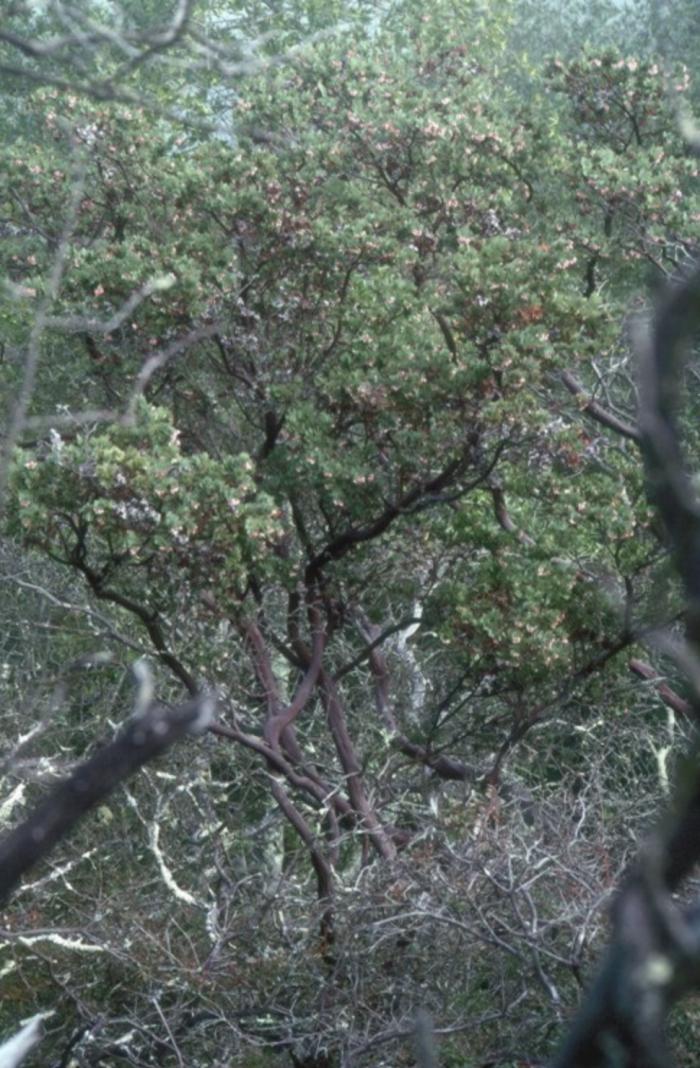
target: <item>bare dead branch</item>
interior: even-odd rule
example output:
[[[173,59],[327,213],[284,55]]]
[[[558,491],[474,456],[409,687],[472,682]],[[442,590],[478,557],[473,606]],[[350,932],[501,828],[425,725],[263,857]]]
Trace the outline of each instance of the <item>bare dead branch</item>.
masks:
[[[667,682],[647,663],[636,658],[632,658],[629,662],[629,668],[636,675],[654,684],[654,688],[664,703],[675,712],[686,718],[690,718],[692,714],[692,706],[669,686]]]
[[[213,711],[213,699],[204,694],[172,709],[154,702],[144,714],[133,719],[113,741],[75,769],[71,775],[50,792],[29,816],[0,842],[0,900],[5,900],[26,871],[47,855],[60,840],[70,833],[80,819],[106,797],[123,781],[182,737],[206,725]]]

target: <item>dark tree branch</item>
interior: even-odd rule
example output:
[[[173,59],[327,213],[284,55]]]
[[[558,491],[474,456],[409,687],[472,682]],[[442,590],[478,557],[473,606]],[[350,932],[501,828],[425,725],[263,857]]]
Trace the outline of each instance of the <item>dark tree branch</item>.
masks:
[[[265,736],[269,744],[274,748],[278,743],[285,730],[290,726],[309,700],[319,677],[326,638],[326,634],[321,624],[317,608],[313,605],[310,610],[312,614],[312,623],[314,628],[313,641],[313,648],[307,670],[292,700],[287,707],[270,716],[265,726]]]
[[[405,629],[413,624],[419,624],[423,617],[409,616],[397,623],[385,628],[373,639],[350,661],[337,670],[333,677],[335,682],[340,681],[344,676],[352,671],[369,658],[374,649],[383,644],[388,637]]]
[[[581,409],[593,418],[598,423],[629,439],[640,443],[641,439],[640,430],[609,411],[592,398],[587,395],[583,387],[571,372],[565,371],[561,373],[561,380],[571,394],[580,399]]]
[[[261,737],[245,732],[239,728],[219,723],[210,725],[209,730],[213,735],[235,741],[263,758],[272,771],[284,776],[292,786],[314,798],[320,808],[327,807],[330,812],[336,812],[345,819],[353,819],[354,813],[350,803],[328,783],[320,777],[312,777],[305,768],[297,768],[282,752],[271,749]]]
[[[670,538],[687,600],[687,634],[694,651],[700,650],[700,507],[681,451],[676,413],[683,346],[697,327],[700,305],[700,268],[696,268],[687,280],[673,290],[657,311],[652,333],[643,340],[642,363],[640,380],[643,402],[640,412],[640,427],[643,436],[642,447],[648,482],[648,496],[658,507]]]
[[[506,503],[504,490],[500,479],[495,476],[491,476],[486,483],[491,494],[494,507],[494,511],[497,521],[503,530],[513,535],[524,545],[530,547],[535,545],[534,539],[525,531],[518,528],[511,516]]]
[[[630,671],[643,679],[653,682],[654,688],[666,705],[684,718],[692,718],[692,706],[666,683],[662,677],[647,663],[636,658],[632,658],[629,662]]]
[[[375,539],[385,532],[397,517],[408,510],[426,496],[437,493],[450,484],[465,462],[464,456],[454,460],[435,478],[414,488],[395,503],[387,504],[386,508],[375,520],[363,527],[351,527],[336,537],[311,559],[306,570],[306,582],[308,586],[313,585],[325,566],[332,561],[340,559],[356,545]]]
[[[140,620],[147,632],[160,659],[184,685],[189,694],[193,696],[199,691],[194,678],[181,661],[168,649],[158,615],[143,605],[104,585],[103,577],[88,565],[84,557],[84,546],[79,544],[70,563],[84,576],[93,593],[97,598],[120,606]]]
[[[113,741],[75,769],[69,777],[54,788],[26,819],[0,842],[0,900],[4,900],[18,883],[25,872],[49,853],[58,842],[71,831],[79,820],[113,791],[115,787],[182,737],[206,727],[213,711],[213,699],[207,696],[201,696],[174,708],[155,703],[129,723]]]
[[[331,676],[325,672],[320,672],[320,690],[329,726],[346,780],[348,793],[352,806],[377,853],[385,860],[390,861],[396,857],[396,846],[378,818],[369,801],[362,780],[362,769],[348,728],[343,702],[338,688]]]
[[[476,435],[472,434],[461,455],[450,462],[435,478],[414,487],[395,503],[387,503],[385,509],[376,519],[364,526],[350,527],[334,538],[319,552],[313,556],[306,568],[306,582],[309,587],[314,584],[326,565],[345,556],[355,545],[376,539],[384,533],[399,516],[412,514],[442,504],[451,503],[461,498],[487,481],[508,444],[507,439],[499,442],[490,460],[478,474],[465,485],[449,493],[441,492],[454,483],[467,464],[477,443]]]
[[[689,913],[684,913],[673,896],[700,860],[700,743],[697,739],[692,753],[681,768],[672,808],[632,866],[616,898],[612,911],[613,937],[599,973],[553,1065],[558,1068],[667,1068],[671,1061],[664,1028],[670,1007],[680,996],[700,986],[700,940]],[[700,266],[661,301],[648,334],[639,340],[641,363],[641,401],[639,423],[649,499],[657,506],[667,529],[686,596],[687,646],[684,659],[695,664],[700,652],[700,510],[685,465],[678,428],[677,407],[682,354],[700,319]],[[697,694],[689,706],[697,723],[700,699]],[[692,916],[699,914],[697,902],[691,910]]]
[[[439,327],[444,339],[449,352],[453,357],[457,358],[458,354],[457,345],[454,336],[445,316],[440,311],[433,311],[433,316]]]

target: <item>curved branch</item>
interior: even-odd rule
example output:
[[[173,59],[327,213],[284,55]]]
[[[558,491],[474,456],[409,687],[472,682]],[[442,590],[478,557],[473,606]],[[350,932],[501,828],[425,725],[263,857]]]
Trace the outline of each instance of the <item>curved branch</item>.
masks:
[[[513,520],[507,507],[502,482],[492,475],[487,482],[487,485],[492,497],[496,519],[503,530],[514,535],[521,544],[530,547],[536,545],[534,540],[526,531],[519,529]]]
[[[393,860],[396,856],[396,846],[376,815],[367,798],[362,781],[362,770],[348,729],[341,697],[335,682],[329,674],[322,672],[320,678],[321,695],[340,762],[346,777],[348,794],[352,805],[378,854],[385,860]]]
[[[323,780],[306,774],[306,769],[298,770],[281,752],[272,750],[261,737],[243,731],[239,728],[216,722],[209,727],[209,732],[216,736],[226,738],[242,745],[262,757],[273,771],[285,776],[291,785],[313,797],[320,806],[325,806],[331,814],[336,812],[346,820],[354,820],[355,813],[348,801]]]
[[[349,528],[327,544],[324,548],[311,559],[306,570],[306,585],[313,585],[319,574],[327,564],[341,558],[356,545],[375,539],[385,532],[394,520],[420,502],[422,498],[439,492],[450,484],[464,465],[467,456],[462,455],[449,463],[439,475],[425,483],[419,485],[405,495],[396,503],[387,504],[385,510],[373,521],[362,527],[358,526]]]
[[[373,639],[351,660],[340,668],[334,673],[333,678],[336,683],[342,679],[345,675],[351,672],[369,658],[374,649],[383,644],[386,639],[394,634],[402,631],[414,624],[422,623],[422,617],[414,616],[409,616],[383,630]]]
[[[411,759],[427,767],[443,780],[469,781],[474,778],[474,770],[457,759],[443,754],[432,754],[428,747],[412,742],[400,729],[396,719],[389,695],[389,674],[386,660],[378,645],[385,635],[378,626],[372,624],[358,613],[358,624],[368,644],[365,654],[368,658],[371,672],[375,680],[375,705],[395,748]]]
[[[629,661],[629,669],[638,676],[653,683],[655,689],[664,703],[675,712],[685,718],[692,718],[692,706],[666,683],[664,679],[646,662],[634,658]]]
[[[189,694],[194,697],[199,689],[194,678],[181,661],[168,649],[158,616],[143,605],[114,590],[104,587],[102,577],[87,564],[79,552],[72,561],[73,565],[85,578],[96,598],[118,605],[140,620],[147,632],[160,659],[184,685]]]
[[[318,609],[312,605],[309,610],[313,626],[312,653],[308,668],[291,702],[287,707],[275,714],[268,717],[264,731],[266,740],[274,749],[278,744],[282,734],[293,722],[310,698],[319,676],[325,644],[326,635],[321,623]]]
[[[639,429],[609,411],[588,395],[584,388],[571,372],[564,370],[561,374],[561,380],[571,394],[577,397],[582,410],[592,417],[595,421],[618,434],[639,444],[643,438]]]
[[[333,883],[332,868],[319,848],[316,838],[308,824],[296,807],[291,801],[280,783],[274,780],[271,784],[271,791],[282,812],[295,829],[309,851],[317,878],[318,895],[320,899],[328,898],[332,895]]]

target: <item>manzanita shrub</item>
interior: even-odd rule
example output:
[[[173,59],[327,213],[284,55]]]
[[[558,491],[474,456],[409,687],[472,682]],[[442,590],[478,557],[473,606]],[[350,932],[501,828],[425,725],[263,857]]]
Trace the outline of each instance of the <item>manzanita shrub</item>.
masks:
[[[143,83],[162,108],[45,88],[15,100],[15,134],[0,147],[0,185],[7,298],[0,314],[10,356],[0,364],[2,389],[17,387],[27,345],[39,358],[29,423],[14,454],[5,534],[75,575],[112,626],[98,630],[116,663],[128,663],[136,645],[152,651],[163,690],[218,686],[221,719],[191,765],[177,756],[133,792],[112,842],[113,891],[97,862],[51,911],[67,926],[81,895],[108,895],[111,937],[131,879],[155,864],[138,941],[74,1012],[107,1014],[106,1034],[115,1042],[135,971],[144,977],[137,1001],[167,987],[188,1063],[200,1039],[186,1022],[226,1000],[230,1056],[256,1045],[295,1051],[296,1064],[327,1066],[363,1043],[346,1028],[354,988],[366,990],[363,1041],[409,1015],[431,984],[437,1013],[463,1013],[469,999],[486,1013],[496,994],[534,974],[551,995],[534,1026],[526,992],[515,1031],[545,1051],[561,1004],[540,976],[545,958],[572,1005],[583,960],[558,942],[614,883],[634,821],[617,789],[611,814],[605,792],[635,773],[652,790],[660,751],[634,744],[629,766],[613,739],[628,738],[628,662],[639,630],[679,612],[659,531],[647,506],[638,454],[630,337],[649,269],[661,277],[683,270],[698,217],[697,166],[679,136],[673,102],[688,88],[683,71],[669,91],[657,61],[612,50],[541,63],[511,54],[508,10],[485,14],[475,2],[405,3],[319,34],[329,11],[305,4],[304,26],[282,12],[277,29],[290,54],[217,87],[212,65],[190,71],[201,91],[192,114],[173,115],[169,87],[149,68]],[[543,795],[547,834],[564,850],[557,878],[569,896],[534,895],[557,948],[531,959],[523,930],[504,947],[507,870],[477,876],[485,904],[460,913],[480,863],[518,854],[546,867],[546,850],[499,794],[508,775]],[[465,988],[457,998],[406,916],[419,907],[519,962],[487,966],[466,947]],[[388,916],[408,968],[404,988],[378,935]],[[125,1044],[148,1060],[163,1023],[150,1007],[144,1033]],[[571,843],[554,823],[550,790],[579,813]],[[58,711],[53,727],[69,749],[76,723]],[[256,912],[271,872],[281,901]],[[593,738],[608,762],[588,778]],[[303,952],[291,951],[288,917],[302,934]],[[97,633],[86,624],[76,638],[78,656]],[[283,1018],[289,991],[304,1020]],[[232,905],[232,873],[250,888]],[[362,971],[376,943],[380,970]],[[167,968],[156,933],[169,931]],[[369,1003],[381,1003],[383,1017],[373,1026]],[[367,920],[357,895],[367,879]]]

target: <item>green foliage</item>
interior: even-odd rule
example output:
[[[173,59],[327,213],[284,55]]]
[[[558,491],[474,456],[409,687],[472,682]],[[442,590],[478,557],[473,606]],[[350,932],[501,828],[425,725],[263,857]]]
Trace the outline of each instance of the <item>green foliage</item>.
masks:
[[[513,1033],[548,1055],[557,1017],[531,994],[529,933],[515,954],[473,952],[472,930],[509,930],[508,863],[535,857],[534,896],[556,948],[542,953],[572,1005],[571,940],[614,882],[616,864],[642,819],[624,803],[634,777],[656,796],[659,753],[668,740],[652,694],[630,697],[626,663],[635,629],[675,618],[680,609],[658,530],[645,500],[636,443],[591,416],[591,398],[620,421],[635,424],[635,388],[629,369],[632,295],[642,290],[650,264],[660,277],[682,271],[698,211],[695,162],[683,146],[657,58],[600,47],[585,17],[572,30],[592,45],[546,61],[530,46],[527,5],[488,6],[475,2],[211,4],[194,30],[217,34],[222,48],[271,59],[234,83],[217,68],[218,52],[188,66],[186,37],[156,63],[129,66],[109,40],[91,54],[87,71],[136,93],[133,103],[47,87],[12,99],[12,134],[0,147],[4,290],[2,387],[16,389],[30,337],[39,361],[29,424],[15,452],[4,536],[73,572],[88,585],[78,626],[75,588],[40,574],[51,613],[33,607],[6,650],[8,698],[20,693],[16,648],[38,622],[57,631],[49,659],[53,670],[100,644],[112,652],[94,691],[92,669],[36,703],[39,712],[61,706],[34,754],[88,750],[93,718],[112,721],[127,661],[147,649],[159,659],[158,690],[201,679],[219,687],[221,716],[241,745],[208,737],[196,755],[171,755],[90,825],[67,853],[78,870],[60,900],[41,885],[42,912],[58,924],[64,908],[80,927],[91,894],[116,946],[129,937],[127,958],[100,964],[79,1011],[95,1017],[108,1002],[114,1042],[137,975],[152,1034],[161,1034],[156,994],[179,1023],[213,1010],[234,1022],[223,1047],[232,1064],[258,1063],[254,1045],[353,1056],[351,1017],[371,1035],[378,1019],[407,1020],[426,990],[447,1020],[489,1010],[499,998],[520,1005]],[[297,693],[319,625],[324,632],[324,678],[295,719],[281,749],[288,775],[264,760],[271,716]],[[543,818],[529,838],[514,808],[502,818],[489,791],[507,761],[540,796]],[[326,851],[337,888],[337,944],[319,944],[308,848]],[[413,925],[426,900],[438,919],[447,907],[464,942],[464,972],[433,954],[445,929]],[[378,827],[408,840],[407,859],[366,866]],[[160,4],[124,4],[124,27],[136,35],[160,15]],[[65,257],[54,301],[36,318],[65,233]],[[467,768],[457,785],[432,774],[445,753]],[[580,803],[579,837],[571,843],[554,816]],[[30,953],[22,967],[40,997],[50,972]],[[81,861],[96,826],[108,837],[109,856]],[[139,938],[122,915],[133,886],[140,887]],[[445,1064],[475,1055],[456,1033],[444,1047]],[[478,1057],[492,1058],[498,1021],[479,1030]],[[283,825],[270,792],[296,806],[297,822]],[[192,1064],[210,1039],[179,1037]],[[384,632],[378,664],[367,645],[372,626]],[[336,676],[340,712],[334,722],[326,682]],[[139,1031],[138,1056],[147,1061],[155,1047]],[[576,399],[561,384],[566,370],[581,386]],[[93,421],[65,418],[90,409],[104,413]],[[36,32],[57,33],[50,11]],[[59,950],[50,967],[69,969]]]
[[[249,567],[258,565],[265,546],[279,534],[274,518],[279,516],[268,496],[258,493],[252,474],[255,465],[247,454],[217,460],[204,454],[184,455],[169,412],[141,404],[133,426],[116,426],[102,433],[83,434],[73,443],[65,443],[57,437],[50,452],[39,460],[21,460],[15,467],[13,482],[17,505],[15,524],[28,543],[71,565],[80,566],[97,576],[98,586],[117,582],[130,596],[144,589],[143,570],[147,578],[146,591],[162,597],[159,582],[166,589],[186,575],[195,592],[216,582],[219,589],[234,600],[243,596]]]
[[[676,237],[695,207],[694,167],[677,135],[658,64],[608,51],[531,70],[532,93],[521,99],[502,72],[510,15],[488,20],[478,4],[464,3],[458,14],[406,5],[362,36],[351,18],[336,34],[314,38],[289,62],[250,75],[231,102],[233,143],[188,131],[142,107],[97,103],[44,90],[32,98],[36,124],[4,149],[3,192],[13,229],[7,268],[12,283],[30,295],[7,303],[8,330],[27,329],[66,209],[73,170],[64,123],[70,123],[85,183],[59,296],[47,326],[35,405],[75,406],[77,382],[82,403],[131,409],[136,394],[146,392],[135,423],[88,431],[16,459],[12,532],[80,570],[94,590],[161,616],[172,632],[183,611],[194,613],[188,651],[201,670],[212,634],[201,615],[201,594],[213,597],[218,614],[241,619],[263,600],[272,619],[282,621],[288,595],[327,548],[378,522],[381,538],[359,538],[322,563],[325,596],[362,609],[377,622],[410,614],[414,599],[424,600],[429,624],[415,640],[422,660],[438,659],[448,680],[468,674],[474,685],[495,672],[506,689],[554,692],[615,646],[622,625],[618,604],[642,619],[658,556],[632,444],[614,442],[567,403],[557,376],[564,369],[613,385],[614,403],[629,407],[632,393],[614,372],[627,346],[619,324],[649,262],[673,271],[683,256]],[[122,313],[135,292],[164,277],[170,285],[148,288],[132,312]],[[340,638],[326,654],[340,664],[346,649]],[[24,200],[11,196],[17,172],[27,187]],[[144,384],[139,371],[152,356],[158,366]],[[227,656],[215,654],[218,678]]]
[[[179,381],[158,398],[175,412],[171,425],[162,414],[145,429],[89,434],[41,461],[18,461],[23,531],[66,559],[85,541],[88,564],[131,594],[143,566],[157,604],[165,608],[174,575],[201,589],[222,569],[225,594],[243,595],[252,563],[292,582],[304,552],[366,520],[438,475],[437,458],[456,464],[456,492],[501,450],[508,456],[507,488],[518,523],[537,525],[536,552],[512,544],[498,564],[482,547],[503,542],[483,495],[480,521],[455,519],[453,536],[477,548],[467,565],[479,629],[495,643],[514,628],[496,606],[503,572],[514,589],[531,590],[552,545],[571,561],[600,555],[599,539],[621,545],[640,520],[615,510],[612,529],[605,517],[632,465],[596,480],[568,427],[552,424],[552,375],[613,347],[618,308],[611,295],[582,294],[582,252],[600,261],[618,289],[639,276],[634,263],[674,228],[686,206],[667,197],[682,176],[665,167],[652,188],[647,172],[665,134],[658,69],[596,58],[553,69],[554,87],[572,98],[579,143],[566,142],[559,118],[545,141],[542,104],[526,113],[493,74],[501,50],[497,33],[476,48],[471,27],[453,19],[437,53],[431,37],[440,21],[435,11],[400,48],[392,25],[341,54],[335,38],[305,50],[294,64],[252,79],[236,101],[238,149],[215,142],[194,144],[139,110],[71,103],[89,172],[60,303],[64,315],[90,315],[105,320],[154,275],[172,277],[172,286],[145,299],[128,322],[101,338],[88,329],[83,359],[90,401],[121,394],[143,359],[199,318],[221,324],[216,340],[194,346]],[[24,158],[33,218],[38,220],[66,185],[60,139],[12,148]],[[519,618],[538,605],[535,646],[549,647],[539,630],[560,617],[562,594],[544,589],[532,605],[515,594],[511,609]],[[43,367],[44,386],[70,403],[77,368],[58,356]],[[648,149],[630,137],[621,148],[621,114],[643,102],[654,141]],[[14,281],[34,290],[50,247],[36,233],[36,247],[17,268]],[[561,490],[560,456],[586,470],[586,495],[597,485],[594,506],[580,499],[578,478]],[[615,115],[586,116],[579,110],[594,93],[587,80],[601,81]],[[444,520],[420,512],[412,524],[422,540],[444,537]],[[592,224],[615,211],[623,220],[624,237],[607,241]],[[563,210],[555,225],[542,213],[544,196]],[[458,595],[453,625],[474,627]],[[55,129],[54,93],[46,95],[45,123]],[[264,143],[247,143],[247,132],[263,129]],[[172,438],[174,426],[188,446],[186,457]],[[586,507],[594,517],[590,536],[581,520]],[[678,166],[686,176],[691,168],[678,149]],[[351,563],[345,579],[364,584]],[[243,480],[240,456],[254,457]],[[282,563],[279,538],[284,528],[288,543]],[[568,571],[544,566],[539,578]],[[642,206],[650,223],[637,225]]]

